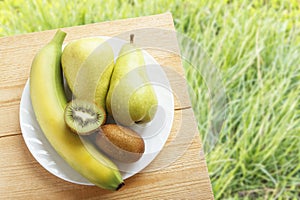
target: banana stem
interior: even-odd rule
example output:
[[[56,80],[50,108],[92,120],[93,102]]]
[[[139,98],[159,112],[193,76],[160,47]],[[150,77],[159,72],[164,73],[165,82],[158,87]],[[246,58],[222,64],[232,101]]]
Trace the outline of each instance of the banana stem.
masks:
[[[63,45],[62,44],[66,36],[66,33],[64,32],[60,29],[58,29],[55,35],[51,41],[51,42],[59,45]]]

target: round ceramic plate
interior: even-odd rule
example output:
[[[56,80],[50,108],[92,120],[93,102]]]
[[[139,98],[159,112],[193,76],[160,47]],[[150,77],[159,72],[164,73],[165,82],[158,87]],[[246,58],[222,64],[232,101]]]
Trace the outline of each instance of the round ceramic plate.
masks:
[[[137,162],[131,163],[124,163],[115,161],[115,163],[121,171],[123,179],[129,178],[139,172],[152,162],[161,150],[166,142],[171,130],[174,114],[174,101],[172,91],[166,75],[161,66],[159,66],[155,59],[145,51],[143,52],[149,78],[152,83],[158,99],[158,109],[154,118],[151,122],[145,125],[135,125],[131,127],[143,137],[145,142],[145,152],[141,158]],[[28,80],[23,91],[20,104],[20,124],[23,137],[29,150],[37,161],[47,170],[54,175],[64,180],[74,183],[86,185],[94,185],[87,180],[69,166],[57,153],[50,144],[44,135],[36,119],[32,106],[30,96],[29,80]],[[115,38],[102,37],[108,41],[112,47],[116,58],[121,48],[125,41]]]

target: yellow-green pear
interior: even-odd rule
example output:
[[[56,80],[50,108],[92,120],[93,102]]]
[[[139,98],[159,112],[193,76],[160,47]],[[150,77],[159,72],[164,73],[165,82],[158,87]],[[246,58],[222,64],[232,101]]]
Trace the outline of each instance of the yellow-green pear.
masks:
[[[62,66],[65,77],[69,87],[76,99],[77,98],[88,100],[95,102],[99,106],[105,109],[106,105],[105,101],[114,64],[114,54],[111,46],[107,42],[100,38],[94,38],[84,38],[76,40],[71,42],[64,48],[61,59]]]
[[[142,50],[137,47],[133,42],[134,35],[130,35],[130,43],[124,44],[121,49],[114,68],[106,101],[106,105],[108,113],[113,116],[114,120],[118,123],[127,126],[133,125],[135,123],[146,123],[152,120],[156,112],[158,103],[154,88],[150,82],[148,77]]]

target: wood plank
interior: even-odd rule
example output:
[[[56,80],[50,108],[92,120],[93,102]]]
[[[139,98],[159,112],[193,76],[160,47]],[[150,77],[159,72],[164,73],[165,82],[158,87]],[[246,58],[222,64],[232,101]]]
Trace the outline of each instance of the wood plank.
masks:
[[[137,199],[150,199],[154,198],[175,199],[182,196],[186,199],[212,199],[212,193],[204,157],[200,145],[198,132],[196,128],[192,109],[185,109],[176,111],[172,133],[167,143],[162,151],[156,159],[145,169],[141,172],[125,181],[125,187],[119,191],[115,192],[106,191],[94,186],[83,186],[67,182],[56,177],[44,169],[33,157],[27,148],[23,139],[22,135],[18,135],[0,138],[0,199],[5,199],[8,197],[12,199],[35,199],[45,197],[52,199],[64,199],[87,198],[108,197],[112,199],[116,199],[127,198],[131,196]],[[189,129],[189,132],[184,131]]]

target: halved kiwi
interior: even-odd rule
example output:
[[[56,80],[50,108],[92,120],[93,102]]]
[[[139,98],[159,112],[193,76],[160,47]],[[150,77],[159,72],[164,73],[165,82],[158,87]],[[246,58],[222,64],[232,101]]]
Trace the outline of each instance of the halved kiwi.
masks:
[[[64,112],[64,118],[66,123],[71,130],[76,133],[80,135],[88,135],[92,133],[105,123],[106,119],[106,114],[103,108],[102,108],[98,106],[92,102],[85,100],[77,99],[73,99],[75,100],[70,101],[67,105]]]

